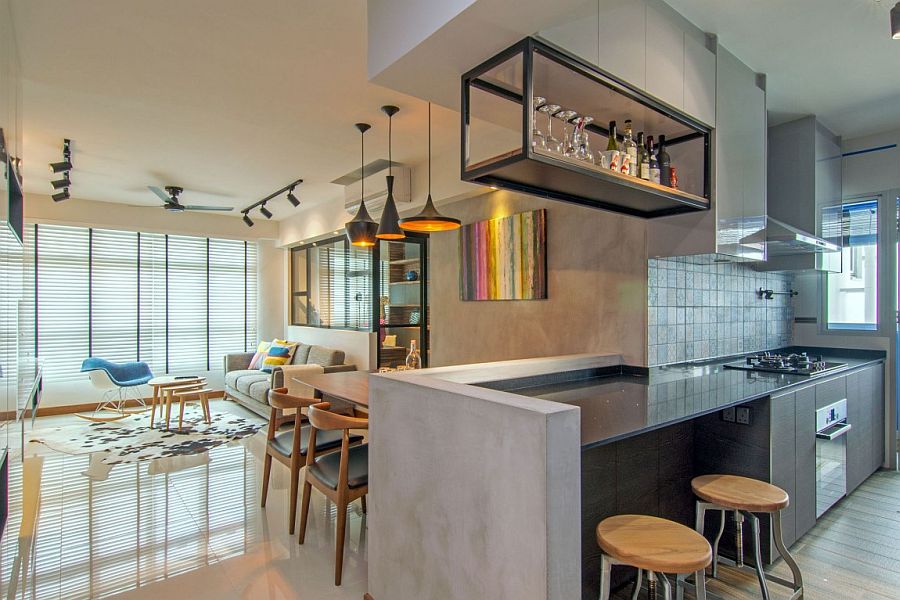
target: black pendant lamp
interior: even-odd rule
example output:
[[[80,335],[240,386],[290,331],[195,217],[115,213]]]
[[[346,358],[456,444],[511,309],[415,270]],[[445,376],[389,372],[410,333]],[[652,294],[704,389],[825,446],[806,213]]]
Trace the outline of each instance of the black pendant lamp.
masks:
[[[394,178],[392,174],[392,118],[399,110],[398,106],[386,105],[380,109],[389,116],[389,173],[386,177],[387,183],[387,197],[376,236],[378,239],[389,240],[400,240],[406,237],[404,232],[399,225],[399,216],[393,195]]]
[[[364,170],[365,166],[364,157],[364,135],[367,130],[370,129],[370,125],[365,123],[357,123],[355,125],[361,134],[361,198],[360,206],[357,213],[353,219],[345,224],[346,235],[353,246],[364,247],[371,247],[375,245],[376,241],[376,233],[378,229],[378,224],[370,216],[365,206],[364,183],[365,174]]]
[[[434,205],[431,194],[431,160],[432,156],[431,143],[431,102],[428,106],[428,194],[425,205],[420,213],[414,216],[400,219],[399,224],[402,230],[429,233],[433,232],[454,230],[460,228],[461,224],[460,220],[445,216],[439,213]]]

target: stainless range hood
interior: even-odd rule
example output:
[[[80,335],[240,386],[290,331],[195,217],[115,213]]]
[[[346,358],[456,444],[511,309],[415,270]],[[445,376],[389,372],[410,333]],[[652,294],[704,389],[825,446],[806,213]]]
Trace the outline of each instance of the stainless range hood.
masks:
[[[745,245],[764,245],[767,258],[819,253],[828,253],[840,251],[841,247],[832,242],[809,233],[769,216],[766,220],[765,228],[749,236],[742,238],[741,243]]]

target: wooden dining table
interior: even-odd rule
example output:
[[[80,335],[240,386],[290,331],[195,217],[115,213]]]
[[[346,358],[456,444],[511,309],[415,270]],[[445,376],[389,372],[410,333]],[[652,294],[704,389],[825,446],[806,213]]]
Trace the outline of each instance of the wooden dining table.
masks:
[[[338,401],[338,403],[348,403],[355,410],[368,411],[369,373],[365,371],[347,371],[334,373],[319,373],[299,374],[293,378],[295,382],[307,385],[313,388],[317,397],[325,401]]]

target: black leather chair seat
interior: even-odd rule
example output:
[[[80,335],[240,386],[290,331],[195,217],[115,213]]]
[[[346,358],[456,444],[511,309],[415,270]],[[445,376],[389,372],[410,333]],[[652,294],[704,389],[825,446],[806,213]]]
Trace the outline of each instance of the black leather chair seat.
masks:
[[[318,430],[316,437],[316,452],[323,452],[339,448],[342,440],[342,430]],[[294,440],[294,431],[292,427],[290,430],[277,433],[269,443],[273,449],[284,456],[289,457],[292,451]],[[301,456],[305,456],[308,450],[309,426],[302,426],[301,433],[300,452]],[[350,444],[362,442],[363,437],[359,435],[350,435]]]
[[[348,465],[348,484],[350,488],[357,488],[368,484],[368,443],[349,448]],[[315,463],[308,467],[309,472],[331,489],[337,490],[340,465],[340,451],[315,458]]]

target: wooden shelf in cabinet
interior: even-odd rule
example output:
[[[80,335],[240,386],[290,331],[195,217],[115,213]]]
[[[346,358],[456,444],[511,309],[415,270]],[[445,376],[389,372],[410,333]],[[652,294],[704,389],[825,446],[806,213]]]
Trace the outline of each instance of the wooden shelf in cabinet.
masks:
[[[414,258],[410,258],[395,260],[391,260],[387,262],[391,265],[400,265],[411,264],[416,263],[420,261],[420,257],[412,257]]]

